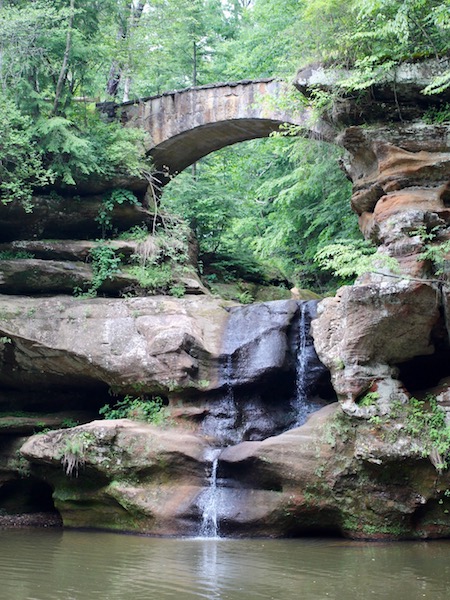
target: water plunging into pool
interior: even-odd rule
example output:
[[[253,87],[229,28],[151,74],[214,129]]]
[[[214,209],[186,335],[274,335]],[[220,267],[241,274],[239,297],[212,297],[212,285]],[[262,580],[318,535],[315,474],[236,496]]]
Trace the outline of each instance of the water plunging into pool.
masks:
[[[202,518],[199,533],[200,537],[215,538],[220,537],[219,532],[218,516],[219,500],[220,491],[217,484],[217,476],[219,456],[221,449],[215,449],[210,452],[211,461],[210,474],[208,478],[209,486],[203,492],[199,500],[199,507],[202,513],[201,518]]]
[[[201,517],[199,532],[200,537],[219,537],[220,517],[224,518],[239,493],[235,480],[228,479],[224,487],[224,480],[218,476],[221,452],[228,447],[246,441],[258,441],[303,424],[309,414],[324,405],[312,403],[309,397],[317,379],[323,374],[324,368],[318,360],[309,332],[311,319],[315,311],[315,302],[279,301],[232,309],[224,336],[221,373],[222,391],[209,406],[209,414],[203,422],[203,433],[213,439],[214,449],[209,450],[205,458],[208,468],[205,488],[196,503]]]

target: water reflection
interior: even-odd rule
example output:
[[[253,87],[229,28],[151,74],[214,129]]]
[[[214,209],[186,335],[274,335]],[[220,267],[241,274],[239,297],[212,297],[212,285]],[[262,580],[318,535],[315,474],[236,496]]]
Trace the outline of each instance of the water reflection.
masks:
[[[449,541],[424,543],[368,543],[318,539],[287,540],[164,539],[97,533],[17,530],[0,532],[0,593],[2,600],[143,600],[152,599],[258,600],[358,600],[372,598],[391,600],[447,599],[450,587]]]

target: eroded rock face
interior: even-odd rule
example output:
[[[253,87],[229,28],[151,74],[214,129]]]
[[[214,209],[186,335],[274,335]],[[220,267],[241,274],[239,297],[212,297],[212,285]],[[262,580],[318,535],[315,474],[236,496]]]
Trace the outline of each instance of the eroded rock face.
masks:
[[[60,512],[65,526],[74,527],[94,527],[169,535],[184,535],[197,533],[198,525],[198,512],[195,501],[204,483],[206,466],[205,461],[206,442],[201,437],[178,430],[164,429],[128,420],[97,421],[69,430],[59,430],[30,438],[21,448],[21,453],[33,464],[33,472],[51,484],[54,489],[53,497],[56,509]]]
[[[304,426],[260,442],[247,442],[227,449],[220,455],[219,472],[235,480],[234,488],[226,490],[221,509],[224,529],[262,535],[300,535],[306,532],[333,531],[356,538],[404,537],[408,538],[446,536],[450,534],[450,522],[445,513],[447,502],[444,492],[449,476],[439,478],[432,463],[424,457],[420,440],[403,433],[400,421],[381,427],[347,417],[335,403],[324,408],[310,417]],[[435,507],[442,505],[439,522],[433,522]]]
[[[220,301],[209,298],[188,297],[180,299],[158,296],[146,298],[112,299],[77,299],[63,296],[47,299],[1,296],[0,301],[3,367],[0,376],[1,383],[14,388],[65,387],[73,384],[82,387],[100,383],[125,393],[135,393],[140,390],[149,393],[167,392],[171,390],[214,386],[217,377],[215,360],[220,353],[221,335],[228,314]]]
[[[101,228],[98,221],[98,216],[102,206],[103,196],[73,196],[44,195],[33,198],[33,211],[27,212],[21,204],[14,202],[0,205],[0,238],[3,243],[18,240],[49,239],[97,239],[101,234]],[[125,203],[116,205],[111,214],[113,226],[121,231],[127,230],[134,226],[146,223],[151,231],[156,216],[141,206],[130,205]]]
[[[346,129],[339,140],[348,153],[344,168],[353,182],[352,207],[359,216],[361,228],[365,236],[384,248],[385,252],[397,260],[402,274],[418,277],[425,276],[429,271],[429,267],[420,257],[424,244],[419,234],[421,230],[430,231],[433,227],[445,225],[450,220],[448,182],[450,178],[450,155],[449,128],[444,126],[430,126],[420,124],[400,127],[365,129],[354,127]]]
[[[161,394],[176,401],[191,398],[200,406],[204,405],[201,396],[213,391],[223,395],[229,387],[249,389],[258,385],[269,385],[279,396],[283,387],[295,385],[295,359],[299,336],[295,329],[300,305],[294,301],[280,301],[247,307],[231,307],[222,301],[208,296],[187,296],[181,299],[164,296],[114,299],[108,298],[79,299],[63,296],[48,299],[0,296],[0,349],[3,366],[0,373],[0,384],[18,390],[67,389],[75,385],[77,389],[111,388],[115,393],[124,395]],[[314,354],[310,339],[308,358],[313,370],[306,375],[308,388],[327,373]],[[278,401],[275,396],[270,403],[276,406]],[[224,343],[225,329],[229,332]]]
[[[380,271],[360,277],[354,285],[339,290],[336,296],[321,303],[318,319],[313,323],[314,338],[319,357],[331,369],[333,384],[345,411],[358,416],[369,416],[378,410],[381,414],[389,412],[391,403],[397,400],[405,401],[411,392],[431,387],[425,375],[421,383],[416,376],[414,385],[402,380],[398,375],[409,361],[435,354],[435,363],[440,365],[432,385],[450,372],[450,365],[445,369],[449,347],[442,290],[433,264],[424,258],[425,245],[436,236],[436,243],[447,239],[447,226],[450,221],[448,186],[450,178],[450,159],[449,128],[445,126],[431,126],[422,124],[366,128],[350,127],[340,136],[340,143],[348,150],[344,166],[353,183],[352,206],[359,216],[362,233],[379,246]],[[359,403],[367,392],[374,392],[378,398],[377,407],[360,407]],[[395,259],[396,268],[383,266],[382,256]]]
[[[420,438],[405,435],[401,420],[380,426],[349,418],[336,403],[318,411],[301,427],[259,442],[246,442],[226,448],[219,454],[217,475],[219,487],[213,496],[220,534],[263,536],[288,536],[322,532],[333,532],[356,538],[387,538],[441,537],[450,535],[450,520],[447,515],[450,502],[444,493],[450,483],[449,474],[439,476],[434,465],[427,459]],[[202,516],[202,496],[210,487],[211,451],[203,437],[172,427],[160,428],[127,420],[97,421],[69,430],[60,430],[32,437],[22,445],[19,453],[29,461],[29,476],[40,479],[53,488],[53,499],[66,527],[92,527],[159,534],[194,535],[199,533]]]
[[[333,385],[346,411],[360,416],[367,414],[367,410],[358,406],[356,401],[369,391],[378,393],[380,397],[380,407],[385,413],[393,401],[406,398],[406,391],[396,377],[395,365],[420,355],[432,354],[434,350],[431,333],[439,318],[438,291],[429,284],[400,279],[385,278],[378,283],[372,280],[358,285],[341,288],[334,298],[324,299],[319,308],[319,316],[313,323],[315,345],[321,360],[331,369]]]

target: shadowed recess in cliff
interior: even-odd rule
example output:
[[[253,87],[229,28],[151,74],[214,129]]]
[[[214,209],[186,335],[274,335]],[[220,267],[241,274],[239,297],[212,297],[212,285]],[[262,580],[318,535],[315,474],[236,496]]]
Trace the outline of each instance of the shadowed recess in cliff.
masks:
[[[203,422],[203,432],[215,439],[222,446],[239,443],[244,440],[260,440],[304,423],[309,414],[334,399],[327,369],[318,360],[309,331],[311,319],[315,316],[317,302],[299,302],[289,300],[263,303],[231,309],[224,335],[221,364],[221,392],[211,401],[208,415]]]
[[[395,365],[398,370],[398,378],[410,394],[420,396],[425,393],[438,394],[443,391],[447,391],[450,380],[450,346],[445,315],[441,313],[441,316],[431,331],[430,341],[433,352],[425,355],[418,355],[407,361]]]

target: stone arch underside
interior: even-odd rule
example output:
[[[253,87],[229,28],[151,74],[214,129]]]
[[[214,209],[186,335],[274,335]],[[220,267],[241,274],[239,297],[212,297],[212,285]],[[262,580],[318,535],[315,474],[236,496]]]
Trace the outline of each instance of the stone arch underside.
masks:
[[[237,143],[254,139],[267,137],[272,133],[279,130],[284,121],[265,119],[235,119],[231,120],[205,124],[177,135],[161,143],[150,151],[155,169],[157,173],[166,173],[171,176],[175,175],[202,158],[213,152]]]

